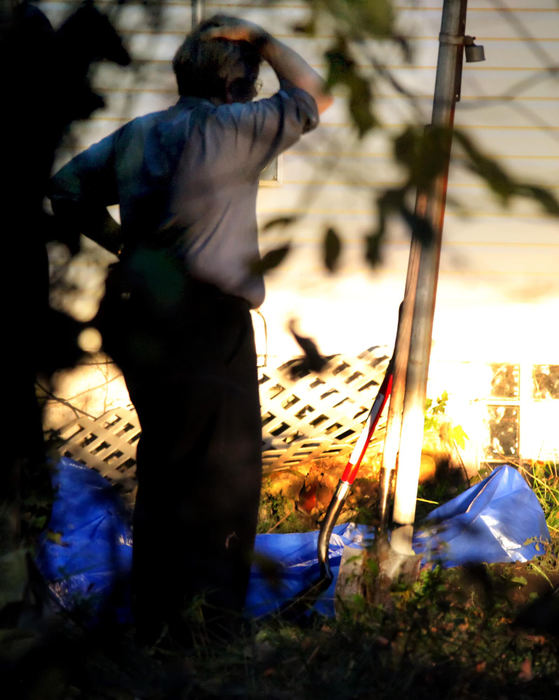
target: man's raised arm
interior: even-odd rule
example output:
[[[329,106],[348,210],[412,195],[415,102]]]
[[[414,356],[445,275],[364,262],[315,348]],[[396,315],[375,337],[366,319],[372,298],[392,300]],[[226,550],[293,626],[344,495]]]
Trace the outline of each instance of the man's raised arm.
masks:
[[[333,102],[332,96],[327,93],[323,79],[299,54],[285,44],[274,37],[261,27],[253,23],[241,19],[230,17],[220,17],[220,25],[211,27],[204,32],[203,37],[210,39],[227,39],[231,41],[246,41],[258,47],[262,57],[274,70],[282,87],[292,85],[305,90],[315,99],[319,113],[323,113]]]

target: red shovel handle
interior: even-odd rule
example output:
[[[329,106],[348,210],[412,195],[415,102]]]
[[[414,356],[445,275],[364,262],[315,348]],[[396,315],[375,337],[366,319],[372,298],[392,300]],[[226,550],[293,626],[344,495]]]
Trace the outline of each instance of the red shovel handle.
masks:
[[[367,421],[350,457],[341,478],[341,480],[351,484],[354,482],[362,460],[368,447],[377,425],[383,410],[391,393],[393,380],[393,364],[391,360],[368,417]]]

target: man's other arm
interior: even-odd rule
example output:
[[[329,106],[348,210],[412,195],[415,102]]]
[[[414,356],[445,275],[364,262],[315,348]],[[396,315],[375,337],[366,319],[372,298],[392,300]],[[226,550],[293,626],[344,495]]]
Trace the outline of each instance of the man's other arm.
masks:
[[[75,248],[75,243],[81,233],[92,240],[113,254],[118,256],[121,248],[121,228],[117,221],[110,215],[106,208],[89,208],[74,201],[60,198],[51,199],[53,211],[57,222],[57,236],[61,241],[69,244],[71,248]]]
[[[54,175],[51,181],[49,195],[58,226],[58,238],[71,244],[82,234],[91,239],[112,253],[118,255],[121,245],[121,227],[108,212],[107,206],[117,202],[115,178],[112,163],[112,137],[108,137],[76,157]]]

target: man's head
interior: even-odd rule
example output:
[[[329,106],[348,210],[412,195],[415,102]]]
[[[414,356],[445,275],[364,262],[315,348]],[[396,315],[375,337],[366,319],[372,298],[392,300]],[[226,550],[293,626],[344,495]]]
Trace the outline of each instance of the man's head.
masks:
[[[202,97],[223,102],[248,102],[256,95],[255,85],[257,80],[261,58],[257,49],[246,41],[231,41],[223,39],[204,39],[203,34],[207,29],[221,25],[228,18],[217,15],[199,24],[186,38],[175,54],[173,61],[173,66],[180,95]]]

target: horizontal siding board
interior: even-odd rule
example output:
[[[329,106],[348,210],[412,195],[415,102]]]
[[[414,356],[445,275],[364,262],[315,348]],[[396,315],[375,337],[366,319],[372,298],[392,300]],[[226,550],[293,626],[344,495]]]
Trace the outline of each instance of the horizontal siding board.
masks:
[[[466,132],[476,140],[480,147],[490,154],[497,156],[536,157],[554,155],[557,151],[558,138],[559,132],[557,128],[547,130],[536,127],[529,127],[524,129],[513,127],[509,128],[505,123],[492,129],[486,127],[473,125],[465,128]]]
[[[135,63],[128,67],[119,67],[106,62],[102,62],[93,66],[91,72],[92,86],[102,93],[114,91],[131,92],[163,92],[176,93],[176,84],[170,62],[142,64]]]
[[[500,248],[505,251],[510,247],[520,250],[527,247],[542,251],[547,255],[550,250],[557,250],[559,245],[559,228],[555,219],[548,217],[544,218],[524,217],[508,217],[506,222],[500,221],[498,217],[483,215],[465,218],[450,207],[446,211],[443,237],[444,247],[459,249],[463,247]],[[360,246],[372,227],[372,212],[359,215],[320,214],[302,210],[300,216],[292,225],[280,230],[276,229],[262,232],[260,238],[262,245],[267,249],[289,240],[296,246],[307,244],[320,245],[323,240],[325,231],[328,226],[334,226],[346,246]],[[389,221],[386,239],[392,243],[405,246],[409,244],[410,232],[406,224],[399,218],[395,217]],[[261,212],[259,218],[262,226],[272,218]]]
[[[140,61],[170,61],[182,41],[182,35],[176,34],[164,34],[134,33],[127,39],[127,46],[133,58]]]
[[[557,5],[556,0],[504,0],[501,4],[519,13],[532,13],[536,11],[546,12],[552,10],[557,11]],[[494,12],[496,5],[496,0],[471,0],[468,12]],[[430,0],[418,0],[419,6],[426,5],[431,6],[440,4],[442,8],[442,3],[436,1],[431,3]]]
[[[258,201],[260,214],[275,217],[307,213],[318,214],[323,216],[349,214],[360,214],[365,217],[374,210],[375,192],[366,186],[362,188],[339,185],[301,186],[288,184],[276,189],[261,188]],[[537,204],[525,198],[516,197],[506,209],[480,184],[476,187],[464,188],[454,188],[449,191],[449,208],[458,206],[464,218],[470,216],[485,217],[494,215],[500,219],[499,225],[506,226],[506,219],[517,216],[532,218],[536,221],[541,218],[548,219]]]
[[[529,289],[532,285],[548,294],[559,294],[559,280],[556,273],[559,251],[555,248],[550,248],[547,253],[511,247],[507,249],[497,245],[494,249],[483,247],[455,248],[443,246],[440,263],[440,281],[455,281],[464,284],[464,294],[467,294],[468,280],[487,280],[493,283],[493,293],[496,297],[522,287]],[[367,265],[361,247],[345,250],[346,264],[341,266],[340,277],[365,274],[400,277],[405,278],[409,254],[409,244],[387,243],[382,249],[383,266],[376,270]],[[329,279],[323,263],[320,247],[316,245],[306,244],[295,248],[282,267],[272,273],[271,277],[280,277],[291,284],[303,275],[302,286],[318,284],[322,278]],[[507,265],[502,263],[506,254]]]
[[[170,33],[135,32],[125,37],[127,46],[135,60],[160,60],[171,57],[183,38],[182,32]],[[324,54],[332,45],[332,39],[328,38],[301,37],[297,35],[287,38],[290,47],[302,55],[313,65],[324,68],[326,64]],[[436,40],[412,40],[410,44],[414,53],[414,60],[417,65],[436,66],[437,44]],[[393,42],[374,42],[374,50],[378,58],[387,64],[405,67],[406,61],[399,46]]]
[[[480,96],[492,97],[505,95],[517,97],[538,98],[548,99],[551,91],[556,89],[556,77],[543,67],[509,69],[506,67],[499,69],[488,63],[465,64],[462,77],[462,99],[474,99]],[[436,66],[388,66],[399,84],[413,95],[432,96],[434,92]],[[378,92],[383,95],[395,95],[396,91],[387,81],[380,79],[376,81]],[[375,72],[371,69],[368,73],[372,76]]]
[[[338,210],[351,211],[356,209],[368,211],[372,200],[371,188],[342,185],[313,185],[303,186],[286,184],[279,188],[261,188],[259,192],[258,203],[261,212],[283,210],[292,207],[299,207],[303,206],[308,210]]]
[[[505,210],[502,214],[508,219],[503,223],[498,216],[479,215],[475,217],[465,218],[451,208],[447,208],[445,215],[444,237],[445,243],[459,244],[464,241],[477,245],[482,245],[491,243],[516,244],[524,246],[555,245],[559,240],[559,228],[557,220],[551,217],[510,216]]]
[[[501,298],[501,304],[507,300],[502,295],[512,294],[514,290],[523,289],[528,300],[531,287],[540,294],[559,295],[559,280],[556,273],[558,254],[557,248],[551,248],[546,252],[531,251],[527,256],[524,248],[519,249],[512,246],[507,250],[502,246],[491,248],[474,246],[457,249],[443,245],[440,264],[440,275],[441,283],[455,282],[463,286],[463,293],[467,296],[469,281],[486,281],[492,285],[492,298]],[[336,276],[329,275],[324,266],[320,247],[315,244],[302,244],[294,248],[282,266],[269,275],[267,279],[303,288],[312,287],[339,276],[340,283],[346,280],[348,284],[353,276],[368,275],[379,280],[392,278],[394,282],[401,280],[403,290],[409,255],[409,243],[387,243],[382,250],[382,267],[373,269],[365,262],[362,246],[344,248],[344,262]],[[506,255],[507,265],[503,264]]]
[[[473,98],[481,96],[508,96],[524,98],[534,98],[547,99],[551,96],[556,100],[557,92],[557,83],[556,74],[551,73],[546,67],[535,67],[531,69],[519,68],[499,70],[490,65],[477,64],[469,66],[464,70],[462,84],[463,96],[467,98]]]
[[[346,163],[332,160],[328,169],[328,161],[313,166],[308,163],[308,159],[303,159],[300,167],[285,157],[282,161],[282,171],[281,184],[285,186],[294,186],[319,188],[326,186],[345,186],[359,188],[368,188],[379,191],[389,188],[402,186],[407,180],[406,171],[396,165],[393,161],[380,159],[372,163],[364,163],[360,169],[356,168],[355,164],[349,160]],[[511,178],[516,178],[517,182],[546,187],[549,191],[557,193],[558,186],[548,184],[557,167],[554,163],[552,168],[530,171],[526,168],[519,167],[516,172],[510,167],[506,169]],[[472,171],[463,168],[455,171],[449,179],[449,190],[465,191],[467,197],[475,187],[485,188],[485,181]]]
[[[504,274],[508,276],[541,276],[552,277],[556,276],[559,259],[559,246],[539,247],[511,246],[498,246],[444,247],[441,256],[441,271],[456,271],[463,274],[473,270],[477,273]],[[506,265],[502,264],[506,255]]]
[[[546,56],[539,55],[531,43],[520,39],[513,41],[501,41],[497,39],[483,39],[486,61],[483,68],[534,69],[554,67],[559,61],[559,40],[537,40],[537,49]],[[162,34],[142,32],[135,32],[125,36],[125,42],[132,56],[137,60],[164,60],[172,57],[183,38],[183,32]],[[332,41],[328,39],[290,37],[288,41],[290,46],[303,55],[311,64],[325,70],[326,64],[324,53],[332,46]],[[438,41],[434,39],[413,39],[409,41],[415,66],[436,68],[437,63]],[[371,49],[371,54],[388,67],[406,69],[407,63],[399,47],[392,42],[375,42]],[[357,65],[365,67],[369,64],[364,55]]]
[[[288,151],[282,157],[282,182],[286,183],[297,182],[306,183],[332,181],[339,181],[359,184],[385,182],[399,182],[405,172],[390,157],[371,156],[358,159],[351,156],[341,157],[335,155],[323,157],[311,157]]]
[[[122,83],[123,88],[131,86],[132,77],[138,80],[142,79],[142,86],[149,90],[170,89],[174,87],[174,77],[170,63],[172,58],[172,52],[163,60],[152,60],[138,61],[129,68],[119,68],[107,63],[101,63],[94,66],[95,79],[98,84],[116,88]],[[414,94],[428,98],[432,95],[435,77],[435,68],[424,68],[406,67],[398,70],[397,76],[404,88],[409,90]],[[383,80],[378,80],[376,92],[383,96],[399,96],[391,84]],[[273,72],[264,64],[262,67],[261,76],[265,84],[274,85]],[[525,77],[531,76],[531,72]]]
[[[369,183],[377,186],[383,182],[390,183],[400,181],[404,171],[388,156],[364,156],[358,158],[349,154],[345,156],[332,155],[323,157],[318,156],[314,157],[296,152],[288,151],[282,156],[282,182],[289,183],[297,182],[306,183],[332,181],[341,181],[360,184]],[[500,164],[510,175],[522,180],[541,183],[559,183],[559,158],[552,155],[541,159],[531,158],[520,159],[511,157],[500,159]],[[455,158],[450,178],[450,187],[455,185],[474,184],[479,182],[478,176],[461,166],[462,161]]]
[[[529,127],[524,129],[515,127],[509,128],[504,124],[491,129],[483,126],[471,124],[463,127],[466,133],[477,140],[479,146],[495,156],[539,157],[556,153],[557,143],[557,128],[547,130],[536,127]],[[388,133],[377,131],[370,132],[360,141],[356,138],[342,132],[341,126],[337,124],[329,124],[325,118],[319,131],[308,134],[305,138],[305,145],[307,149],[317,153],[332,150],[333,145],[342,144],[347,148],[362,148],[364,153],[373,153],[386,152]],[[402,129],[403,124],[393,129],[395,133]]]
[[[478,64],[465,66],[462,83],[462,99],[458,109],[465,105],[465,109],[470,109],[469,104],[480,99],[488,101],[513,98],[521,102],[526,100],[541,101],[558,100],[558,80],[544,69],[500,70]],[[170,64],[171,54],[165,60],[141,62],[130,68],[120,68],[107,63],[98,64],[94,69],[94,83],[101,88],[155,91],[167,90],[172,92],[175,88],[174,76]],[[393,75],[402,88],[421,100],[424,108],[429,112],[429,105],[433,99],[435,76],[435,67],[407,67],[394,70]],[[389,98],[402,99],[393,86],[377,76],[374,87],[374,93],[382,100]],[[273,90],[274,80],[270,71],[263,69],[262,76],[266,87]]]
[[[537,52],[532,44],[520,38],[514,41],[501,41],[497,39],[480,37],[477,42],[483,44],[486,58],[486,65],[495,68],[506,67],[507,69],[526,68],[547,68],[557,64],[559,57],[559,40],[537,39]],[[538,53],[545,52],[545,58]],[[554,20],[559,21],[559,15]]]
[[[477,42],[485,45],[487,41],[496,39],[507,40],[527,40],[527,43],[536,42],[547,39],[559,39],[559,9],[556,5],[546,11],[530,11],[530,7],[521,12],[512,10],[507,12],[497,10],[498,4],[497,2],[492,9],[480,10],[473,7],[468,7],[466,25],[467,33],[476,35]],[[526,1],[526,6],[533,4]]]
[[[456,126],[472,127],[497,127],[505,125],[509,128],[540,128],[544,127],[556,128],[559,124],[558,120],[559,108],[559,89],[554,97],[544,101],[523,100],[511,101],[486,100],[480,99],[474,102],[462,104],[457,107],[455,119]]]
[[[545,101],[525,100],[517,101],[479,100],[475,102],[458,104],[455,120],[455,126],[477,130],[485,128],[528,129],[557,130],[559,126],[557,116],[559,109],[559,99],[549,99]],[[107,105],[105,109],[95,113],[94,120],[112,116],[127,119],[173,104],[177,98],[177,92],[173,84],[174,78],[170,75],[167,88],[153,91],[132,87],[126,90],[99,88],[105,98]],[[415,107],[405,98],[390,99],[382,98],[375,101],[374,107],[375,113],[382,124],[402,129],[408,124],[424,125],[430,121],[431,99],[417,100]],[[351,117],[344,99],[340,97],[335,100],[333,107],[322,118],[323,128],[352,130]]]
[[[484,67],[515,69],[544,68],[556,65],[559,60],[559,40],[538,39],[535,46],[519,37],[514,40],[508,41],[491,38],[483,38],[486,60]],[[171,57],[182,40],[184,34],[180,31],[175,33],[158,33],[135,32],[125,36],[126,43],[133,57],[140,60],[160,60]],[[294,36],[288,38],[289,45],[306,58],[312,64],[324,69],[326,65],[324,54],[332,45],[332,39]],[[437,64],[438,42],[436,38],[409,39],[414,65],[435,68]],[[392,41],[371,41],[371,54],[387,66],[406,68],[406,60],[399,46]],[[357,65],[368,66],[367,56],[363,54]]]
[[[272,27],[279,32],[288,30],[295,24],[303,21],[307,14],[307,5],[303,3],[296,4],[272,3],[236,4],[228,3],[206,3],[208,16],[218,12],[242,16],[252,21]],[[415,8],[397,2],[396,7],[396,28],[405,35],[437,37],[440,28],[442,12],[442,3],[432,2],[423,7],[419,3]],[[531,33],[541,37],[559,36],[555,20],[558,13],[557,5],[551,0],[544,6],[524,0],[514,12],[512,3],[507,3],[511,9],[510,13],[530,27]],[[479,33],[479,37],[486,36],[497,38],[514,38],[517,34],[517,29],[503,19],[503,14],[497,10],[494,3],[485,7],[469,6],[467,14],[467,29],[469,33],[475,28]]]
[[[519,216],[537,218],[546,217],[541,207],[530,199],[523,197],[515,197],[506,208],[487,188],[483,183],[475,185],[460,187],[454,186],[448,193],[448,197],[451,201],[450,207],[454,201],[466,216],[473,215],[484,216],[494,214],[499,214],[510,217]],[[557,195],[557,188],[549,189]],[[501,225],[507,225],[503,221]]]
[[[286,4],[273,2],[239,3],[226,2],[222,3],[206,2],[206,9],[205,16],[210,17],[215,14],[224,14],[238,16],[261,25],[278,34],[288,34],[292,35],[294,26],[305,22],[309,15],[307,4],[303,2]]]
[[[288,28],[293,24],[302,22],[308,14],[308,6],[305,2],[293,3],[280,2],[276,3],[259,2],[239,3],[230,2],[222,3],[206,2],[206,16],[221,13],[242,16],[253,21],[269,25],[277,29]],[[555,0],[538,1],[524,0],[506,0],[510,13],[529,26],[536,35],[547,36],[555,30],[550,25],[559,11]],[[396,3],[396,13],[398,28],[406,30],[418,29],[422,31],[429,30],[434,35],[438,34],[442,11],[442,2],[413,3]],[[508,36],[513,30],[497,9],[494,0],[469,5],[467,15],[468,29],[481,27],[486,35],[497,36]],[[126,29],[141,29],[147,11],[144,2],[128,2],[122,4],[97,0],[96,5],[105,12],[112,14],[116,12],[121,16],[119,26]],[[185,0],[181,2],[157,3],[162,9],[163,29],[174,29],[183,22],[189,26],[191,14],[190,3]],[[42,0],[40,6],[49,17],[59,20],[69,11],[80,4],[78,0],[74,2],[63,2]]]
[[[522,182],[528,182],[547,187],[554,187],[555,183],[559,183],[559,163],[557,157],[553,157],[537,159],[532,158],[522,159],[514,158],[500,159],[499,164],[510,176]],[[479,177],[464,167],[460,167],[460,162],[455,162],[455,166],[451,170],[448,187],[476,185],[480,183]],[[553,191],[558,195],[557,189]]]

